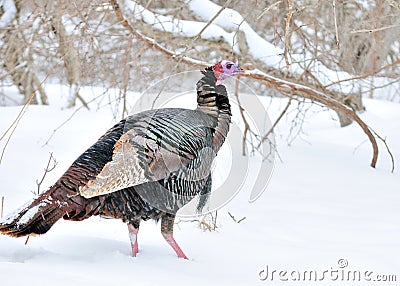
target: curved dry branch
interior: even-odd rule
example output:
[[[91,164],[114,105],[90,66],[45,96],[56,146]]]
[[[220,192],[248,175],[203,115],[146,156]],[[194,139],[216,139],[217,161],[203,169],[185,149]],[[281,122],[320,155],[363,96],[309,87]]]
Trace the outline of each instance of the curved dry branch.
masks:
[[[372,146],[373,152],[372,160],[370,165],[375,168],[377,162],[379,151],[375,136],[373,134],[369,126],[349,107],[340,102],[326,94],[319,91],[310,87],[274,77],[271,76],[260,71],[256,70],[251,73],[250,77],[266,82],[268,86],[278,91],[282,94],[287,95],[293,95],[305,98],[312,100],[317,101],[334,110],[341,112],[356,122],[361,128],[367,136]]]
[[[334,98],[327,90],[321,91],[312,87],[271,76],[258,70],[252,70],[250,74],[245,76],[264,82],[271,88],[286,96],[295,96],[316,101],[336,111],[341,112],[356,122],[361,128],[367,136],[372,146],[373,154],[370,165],[375,168],[378,158],[379,150],[375,136],[368,125],[349,107]],[[137,39],[145,44],[149,47],[178,62],[184,63],[197,68],[203,68],[210,65],[209,63],[197,60],[180,53],[176,53],[164,47],[153,39],[143,34],[132,26],[125,18],[116,0],[110,0],[117,17],[122,25]]]
[[[153,39],[144,35],[136,29],[133,28],[125,18],[116,0],[111,0],[110,2],[115,12],[117,17],[120,22],[134,37],[148,46],[148,47],[160,52],[176,61],[188,64],[196,67],[203,68],[209,65],[209,63],[202,61],[196,60],[192,58],[174,52],[162,46]]]

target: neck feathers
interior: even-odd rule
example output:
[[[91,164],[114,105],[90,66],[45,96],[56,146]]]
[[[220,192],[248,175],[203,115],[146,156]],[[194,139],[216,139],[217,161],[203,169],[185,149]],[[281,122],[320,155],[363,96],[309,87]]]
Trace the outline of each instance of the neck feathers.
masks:
[[[197,99],[198,105],[197,110],[202,112],[215,118],[215,131],[213,141],[213,148],[215,151],[219,150],[225,139],[229,130],[229,125],[231,121],[231,109],[226,89],[224,85],[216,85],[217,80],[211,68],[207,68],[202,72],[203,76],[197,83]]]
[[[230,104],[228,98],[227,92],[225,86],[221,85],[216,85],[217,80],[211,68],[207,68],[202,72],[203,76],[197,83],[197,101],[198,105],[197,109],[207,114],[212,116],[217,117],[222,113],[228,114],[229,116],[231,115]]]

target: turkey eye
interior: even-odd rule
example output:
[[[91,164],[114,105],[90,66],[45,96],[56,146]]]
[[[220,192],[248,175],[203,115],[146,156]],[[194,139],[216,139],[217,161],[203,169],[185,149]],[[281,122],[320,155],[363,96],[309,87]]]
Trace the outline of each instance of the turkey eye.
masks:
[[[227,69],[231,69],[232,65],[233,64],[227,64],[226,67]]]

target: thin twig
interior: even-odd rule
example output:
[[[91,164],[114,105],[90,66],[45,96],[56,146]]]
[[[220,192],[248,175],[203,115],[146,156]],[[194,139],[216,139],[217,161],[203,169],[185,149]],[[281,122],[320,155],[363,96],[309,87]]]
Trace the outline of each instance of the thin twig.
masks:
[[[193,39],[192,42],[195,42],[201,35],[212,23],[222,12],[232,1],[233,0],[229,0],[225,2],[225,3],[220,9],[207,23]]]
[[[376,75],[380,72],[384,70],[400,64],[400,60],[396,60],[391,63],[373,71],[369,73],[358,76],[345,79],[334,82],[331,83],[324,86],[325,89],[331,86],[341,84],[341,83],[351,81],[365,79]]]
[[[199,227],[204,230],[212,231],[216,229],[216,226],[214,225],[212,225],[208,223],[207,223],[204,219],[199,222]]]
[[[60,129],[74,117],[76,113],[77,113],[82,109],[86,106],[84,106],[82,105],[74,110],[74,111],[68,118],[52,131],[52,133],[43,145],[42,147],[47,145],[53,137],[58,130]],[[88,100],[88,104],[89,104],[96,100],[100,97],[104,95],[104,93],[103,93],[89,101]]]
[[[215,216],[211,213],[204,215],[201,219],[183,220],[179,219],[174,222],[179,226],[179,224],[182,222],[193,222],[198,223],[198,225],[202,230],[214,231],[218,228],[217,223],[217,211],[215,211]]]
[[[288,4],[288,11],[286,19],[285,28],[285,37],[284,56],[285,61],[286,65],[286,76],[287,76],[289,72],[290,64],[288,57],[290,46],[291,33],[290,26],[293,14],[293,5],[292,0],[287,0]]]
[[[40,193],[40,189],[43,182],[47,174],[53,170],[54,170],[57,165],[57,162],[53,156],[53,153],[50,153],[50,156],[46,167],[44,171],[44,173],[40,181],[36,180],[37,188],[37,195],[41,194]],[[50,163],[53,162],[53,164],[50,168]]]
[[[2,218],[4,214],[4,202],[5,198],[6,197],[2,196],[1,203],[1,211],[0,218]]]
[[[153,110],[155,108],[157,101],[160,97],[162,93],[167,86],[169,82],[169,81],[171,78],[169,75],[163,82],[162,86],[161,87],[158,91],[157,95],[154,98],[152,102],[151,108],[149,109]]]
[[[333,10],[334,22],[335,32],[336,44],[339,51],[340,49],[340,45],[338,29],[337,21],[336,8],[336,0],[333,0]]]
[[[395,167],[395,163],[394,156],[389,147],[386,141],[386,138],[383,138],[372,129],[371,130],[377,138],[381,140],[385,146],[386,149],[391,159],[392,166],[391,171],[393,173],[394,173]]]
[[[212,212],[208,214],[203,217],[199,224],[200,228],[204,229],[202,230],[214,231],[218,228],[217,225],[217,211],[215,211],[215,217]],[[211,222],[210,223],[206,221],[207,217],[209,217],[211,218]]]
[[[242,219],[236,220],[236,219],[228,210],[229,217],[230,216],[234,222],[239,224],[241,222],[247,218],[245,217],[240,218]]]
[[[239,109],[240,114],[243,122],[245,126],[244,127],[242,142],[242,155],[245,156],[246,154],[246,144],[247,134],[250,129],[249,123],[248,123],[244,114],[244,107],[243,109],[241,102],[240,104],[239,94],[238,89],[239,91],[240,76],[237,76],[235,83],[235,89],[234,96],[235,96],[238,103]]]
[[[400,9],[400,4],[394,0],[386,0],[386,2],[390,3],[388,4],[398,9]]]
[[[49,77],[57,66],[60,65],[60,61],[55,64],[54,64],[49,73],[47,73],[45,77],[36,88],[30,95],[17,115],[17,116],[9,127],[3,134],[0,138],[0,141],[4,139],[7,134],[11,131],[2,150],[0,158],[0,165],[2,161],[5,153],[5,151],[16,129],[26,110],[35,96],[37,91],[41,88],[44,83]],[[60,59],[63,60],[63,57]]]
[[[363,33],[372,33],[381,31],[393,28],[399,27],[400,25],[388,25],[390,26],[383,27],[372,29],[364,29],[351,31],[349,32],[350,34]]]
[[[268,137],[274,130],[277,125],[283,117],[284,115],[287,111],[291,103],[292,99],[293,98],[289,98],[289,99],[285,107],[282,111],[281,113],[275,121],[271,128],[268,131],[260,140],[260,141],[256,148],[259,148],[261,145]]]
[[[86,108],[88,110],[90,110],[88,103],[84,100],[84,98],[80,95],[78,90],[76,90],[75,95],[76,98],[80,100],[79,101],[83,104],[81,105]]]
[[[273,8],[277,6],[283,2],[284,1],[278,1],[265,8],[261,14],[256,18],[257,21],[261,18],[269,11]]]
[[[131,64],[125,64],[123,69],[122,90],[122,98],[123,102],[122,113],[122,119],[126,117],[125,116],[127,112],[127,91],[129,83]],[[129,63],[130,61],[131,52],[132,48],[132,35],[130,35],[127,44],[125,51],[124,60],[125,63]]]

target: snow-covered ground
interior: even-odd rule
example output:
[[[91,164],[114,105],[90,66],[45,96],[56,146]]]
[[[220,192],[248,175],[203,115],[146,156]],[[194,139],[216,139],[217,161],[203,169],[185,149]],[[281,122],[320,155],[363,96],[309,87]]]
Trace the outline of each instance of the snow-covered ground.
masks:
[[[218,229],[212,232],[202,231],[195,222],[181,222],[175,226],[175,237],[191,260],[178,259],[162,237],[158,225],[151,221],[142,223],[139,235],[139,255],[135,258],[130,257],[130,247],[126,225],[119,221],[95,217],[82,222],[59,221],[46,235],[30,238],[26,246],[24,240],[0,236],[0,269],[1,285],[97,285],[361,285],[396,285],[385,282],[372,282],[378,279],[400,278],[400,178],[398,168],[392,175],[389,158],[382,147],[377,170],[369,167],[372,151],[364,135],[356,124],[341,129],[332,119],[333,113],[326,111],[315,112],[310,111],[302,127],[304,133],[289,144],[292,111],[280,124],[276,136],[279,156],[268,188],[256,202],[248,203],[250,190],[243,190],[229,204],[218,211]],[[51,151],[58,162],[56,168],[46,176],[42,190],[51,185],[74,160],[115,122],[121,115],[106,104],[110,97],[103,102],[99,99],[91,104],[91,110],[62,109],[66,99],[59,100],[58,93],[66,93],[60,86],[48,86],[52,106],[29,106],[6,149],[0,168],[0,195],[5,197],[4,214],[8,213],[30,199],[37,188],[36,181],[41,178]],[[365,100],[367,111],[360,116],[387,140],[396,158],[400,157],[400,105],[376,100]],[[7,129],[21,110],[20,106],[0,107],[0,135]],[[261,99],[267,107],[273,120],[286,104],[286,99]],[[246,218],[239,223],[234,222],[228,211],[237,219]],[[353,273],[360,276],[360,282],[353,282]],[[6,144],[4,138],[0,143],[0,149]],[[53,130],[65,122],[52,136]],[[351,270],[350,282],[346,277]]]

